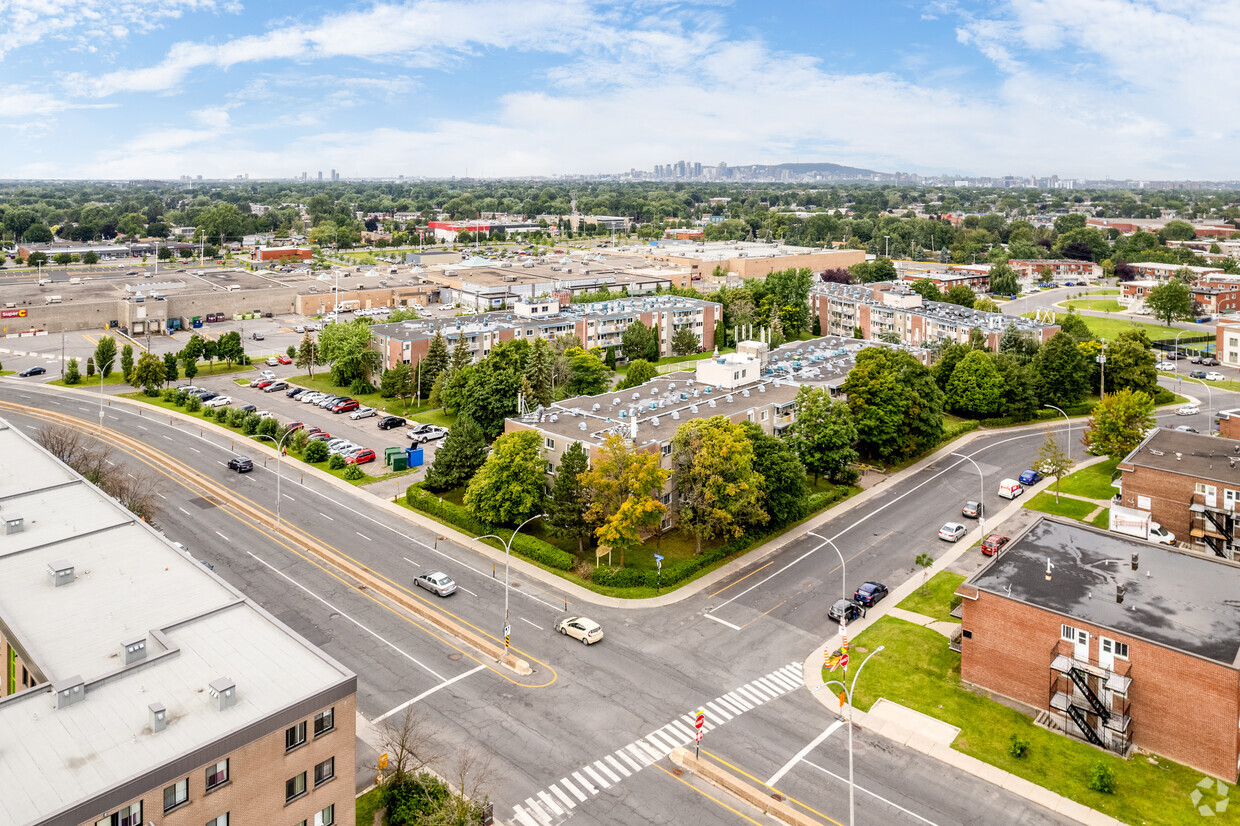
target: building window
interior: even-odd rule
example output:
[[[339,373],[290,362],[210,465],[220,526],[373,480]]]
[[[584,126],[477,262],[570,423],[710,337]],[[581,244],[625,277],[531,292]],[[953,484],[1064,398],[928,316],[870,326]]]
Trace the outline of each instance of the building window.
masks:
[[[671,493],[664,493],[661,498],[662,503],[666,505],[671,505],[671,497],[672,497]]]
[[[314,826],[331,826],[335,823],[334,816],[334,804],[328,806],[323,810],[315,814]]]
[[[306,772],[303,772],[286,781],[286,803],[293,800],[306,792]]]
[[[555,467],[553,463],[549,462],[547,464],[547,473],[555,473]]]
[[[545,445],[546,449],[554,449],[554,440],[550,438],[545,438]]]
[[[314,772],[314,778],[315,786],[318,786],[334,777],[334,756],[316,765]]]
[[[229,822],[229,814],[225,813],[207,822],[205,826],[228,826]]]
[[[188,800],[188,777],[175,783],[167,787],[163,790],[164,806],[164,811],[166,812],[184,803]]]
[[[139,801],[123,808],[111,815],[96,821],[96,826],[141,826],[142,820],[142,803]]]
[[[1112,642],[1111,644],[1113,649],[1114,657],[1127,660],[1129,657],[1129,648],[1128,644],[1119,642]]]
[[[1077,633],[1074,627],[1065,624],[1061,626],[1061,639],[1065,640],[1074,641],[1076,640]]]
[[[768,411],[764,410],[762,411],[761,412],[761,421],[766,421],[768,417]]]
[[[306,740],[306,721],[302,721],[286,730],[286,751],[291,750],[303,744]]]
[[[226,759],[206,769],[206,789],[209,791],[218,786],[228,781],[229,777],[229,761]]]
[[[661,451],[662,455],[666,456],[672,454],[673,447],[671,443],[668,443],[661,446]]]
[[[316,738],[321,735],[334,729],[334,707],[316,715],[314,719],[314,734]]]

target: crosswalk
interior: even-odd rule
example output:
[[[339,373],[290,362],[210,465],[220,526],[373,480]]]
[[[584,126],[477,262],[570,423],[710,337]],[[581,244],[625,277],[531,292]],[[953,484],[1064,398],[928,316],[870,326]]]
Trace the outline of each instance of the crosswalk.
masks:
[[[569,817],[574,809],[648,766],[664,758],[675,748],[692,742],[695,736],[694,715],[687,713],[643,737],[601,758],[581,767],[513,807],[513,822],[522,826],[554,826]],[[704,731],[709,731],[755,708],[803,686],[802,664],[794,662],[703,704],[706,710]]]

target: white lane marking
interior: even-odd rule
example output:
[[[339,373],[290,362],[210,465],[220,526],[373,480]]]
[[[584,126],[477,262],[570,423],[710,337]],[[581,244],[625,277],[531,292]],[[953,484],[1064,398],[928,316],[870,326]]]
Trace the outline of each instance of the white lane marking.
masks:
[[[560,789],[558,785],[554,783],[549,786],[550,791],[554,793],[564,804],[570,810],[575,807],[576,804]]]
[[[799,751],[773,775],[764,785],[773,786],[790,770],[828,737],[843,725],[844,721],[837,720],[829,726]]]
[[[626,777],[631,776],[631,772],[627,769],[617,760],[612,755],[607,755],[604,759],[614,767],[618,771]]]
[[[742,631],[741,627],[740,627],[715,616],[711,613],[705,613],[703,616],[724,625],[737,631]]]
[[[187,516],[189,516],[192,514],[183,508],[179,507],[178,506],[178,510],[179,510]]]
[[[523,617],[518,618],[530,625],[539,630],[546,630],[543,627],[536,624]]]
[[[561,779],[559,782],[577,798],[579,802],[583,802],[588,798],[571,783],[567,777]]]
[[[934,822],[911,811],[890,800],[887,799],[861,786],[855,786],[856,789],[865,793],[878,800],[884,802],[902,812],[930,826],[937,826]],[[810,761],[806,760],[804,764],[818,770],[829,776],[842,782],[847,783],[847,778],[842,777]]]
[[[144,431],[146,431],[149,429],[144,426],[140,425],[137,425],[138,429],[140,429]]]
[[[462,586],[458,582],[458,589],[463,591],[477,598],[478,594]]]
[[[334,521],[335,520],[331,517],[321,512],[319,514],[330,521]]]
[[[596,767],[614,783],[619,783],[621,779],[619,775],[611,770],[606,764],[601,761],[595,761],[592,765]]]
[[[374,719],[373,723],[377,724],[391,716],[418,702],[428,696],[456,682],[485,669],[486,665],[478,665],[472,669],[457,675],[438,684]]]
[[[360,537],[368,541],[373,541],[371,538],[359,532],[354,532]]]
[[[634,772],[639,771],[643,766],[636,761],[623,749],[622,749],[615,752],[619,757],[631,766]]]
[[[215,533],[226,541],[231,541],[224,535],[218,531],[215,531]]]
[[[580,772],[573,772],[572,776],[580,785],[587,792],[592,795],[597,795],[600,791],[581,775]]]
[[[323,598],[272,565],[251,552],[247,551],[250,556],[326,606],[388,646],[439,680],[444,680],[443,676],[439,674],[388,640],[353,618]]]
[[[403,559],[416,567],[421,567],[420,565],[407,557],[402,557]]]
[[[282,494],[282,496],[290,501],[296,501],[294,498],[286,494]]]
[[[160,497],[159,498],[166,500],[167,497],[160,493],[156,492],[156,495]]]
[[[189,449],[197,453],[201,454],[201,451],[191,446],[190,445]]]
[[[165,434],[161,434],[163,438],[164,438],[169,441],[174,441],[171,437]]]
[[[583,771],[587,773],[601,788],[609,788],[611,784],[590,766],[588,765],[583,767]]]

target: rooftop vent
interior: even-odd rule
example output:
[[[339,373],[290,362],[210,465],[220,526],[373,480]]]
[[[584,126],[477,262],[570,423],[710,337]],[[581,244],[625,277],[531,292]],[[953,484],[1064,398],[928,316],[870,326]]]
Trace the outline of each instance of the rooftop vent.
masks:
[[[732,403],[734,400],[733,395],[729,393],[725,396],[725,400],[729,403]]]
[[[656,415],[656,417],[652,417],[651,422],[653,426],[657,427],[659,423],[659,419]]]
[[[634,392],[631,397],[634,400],[638,400],[640,397],[640,393],[638,392]]]
[[[717,407],[716,401],[714,399],[710,399],[712,400],[709,400],[709,407],[713,408]]]
[[[550,418],[550,422],[554,423],[558,422],[558,414],[553,414]]]
[[[698,414],[699,410],[698,406],[695,404],[690,406],[690,411],[694,414]]]
[[[765,385],[759,385],[758,388],[758,392],[760,393],[764,393],[765,391]]]
[[[20,533],[24,530],[24,517],[17,515],[6,515],[4,518],[4,535],[10,535]]]
[[[236,688],[234,680],[230,678],[219,678],[209,683],[209,693],[212,699],[216,701],[218,710],[223,711],[235,705],[236,701]]]
[[[601,405],[598,403],[594,403],[592,406],[592,411],[598,411],[601,409]]]
[[[53,683],[53,690],[56,696],[56,709],[63,709],[84,699],[85,693],[84,679],[79,675],[75,675],[64,680]]]
[[[152,732],[158,732],[163,731],[166,727],[166,707],[161,703],[156,702],[148,705],[149,721]]]
[[[125,664],[128,665],[146,658],[146,638],[145,636],[121,643],[125,654]]]
[[[679,420],[680,416],[679,412],[677,411],[672,411],[671,416],[672,420]]]
[[[70,584],[74,581],[75,577],[73,565],[66,561],[60,561],[49,564],[47,571],[50,579],[54,587],[59,587]]]
[[[579,423],[579,430],[584,431],[588,430],[587,429],[587,423],[583,421]]]
[[[622,401],[620,397],[614,397],[612,403],[614,405],[620,405]]]

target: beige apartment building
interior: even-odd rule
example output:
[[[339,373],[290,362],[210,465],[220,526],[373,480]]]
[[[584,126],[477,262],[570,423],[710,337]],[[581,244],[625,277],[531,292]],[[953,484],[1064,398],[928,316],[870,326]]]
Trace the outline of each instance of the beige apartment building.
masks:
[[[717,269],[737,274],[742,278],[763,278],[772,272],[795,268],[806,268],[817,271],[835,268],[847,268],[866,259],[864,250],[840,249],[827,249],[747,242],[711,242],[707,243],[676,243],[640,250],[641,254],[653,261],[688,270],[693,278],[710,275]]]

